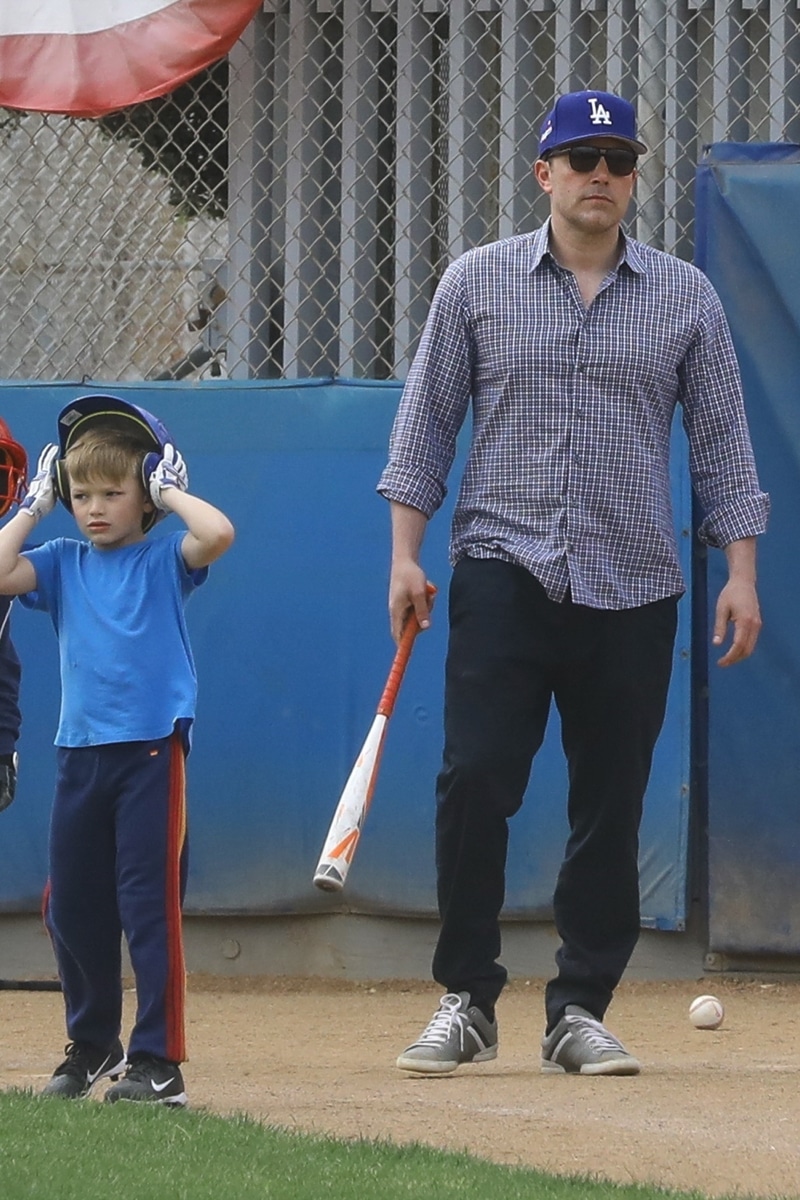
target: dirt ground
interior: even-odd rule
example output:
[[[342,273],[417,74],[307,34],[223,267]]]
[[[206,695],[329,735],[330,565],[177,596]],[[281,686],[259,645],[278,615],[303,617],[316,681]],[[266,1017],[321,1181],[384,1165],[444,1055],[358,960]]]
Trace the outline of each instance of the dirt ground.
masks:
[[[464,1150],[498,1162],[525,1165],[565,1174],[590,1174],[621,1182],[647,1182],[716,1195],[800,1196],[800,982],[713,980],[622,984],[605,1021],[644,1065],[641,1076],[631,1078],[595,1078],[540,1075],[538,1049],[542,1025],[542,984],[515,980],[506,990],[499,1005],[500,1051],[496,1062],[461,1068],[454,1075],[436,1079],[411,1077],[393,1066],[397,1053],[417,1036],[437,1005],[438,990],[422,983],[336,984],[313,980],[223,980],[192,977],[188,985],[188,1034],[191,1059],[184,1070],[191,1107],[224,1113],[245,1112],[272,1125],[341,1136],[424,1142],[437,1147]],[[56,993],[0,991],[0,1087],[40,1088],[60,1058],[64,1039],[61,997]],[[727,1014],[720,1030],[696,1031],[688,1021],[687,1008],[693,996],[711,990],[723,1000]]]

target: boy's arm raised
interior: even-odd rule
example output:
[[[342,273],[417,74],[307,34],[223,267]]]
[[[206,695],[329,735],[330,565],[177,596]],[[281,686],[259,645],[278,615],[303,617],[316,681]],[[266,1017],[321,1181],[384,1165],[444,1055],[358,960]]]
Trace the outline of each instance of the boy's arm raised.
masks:
[[[181,546],[182,555],[187,568],[198,569],[209,565],[222,555],[234,541],[234,526],[221,511],[209,503],[189,493],[170,488],[162,491],[162,505],[168,511],[172,511],[183,520],[188,529]]]
[[[183,559],[188,568],[197,569],[207,566],[221,556],[234,541],[234,529],[227,517],[212,505],[188,492],[188,475],[185,462],[174,446],[167,444],[164,448],[163,456],[149,477],[150,498],[157,508],[165,512],[174,512],[184,521],[188,530],[181,547]]]
[[[20,552],[33,527],[44,516],[50,513],[56,504],[56,495],[54,475],[54,464],[58,454],[58,446],[49,443],[40,454],[35,475],[17,513],[0,530],[0,594],[19,595],[35,590],[37,582],[34,566]]]
[[[30,534],[33,524],[28,510],[20,509],[0,530],[0,595],[20,595],[35,590],[37,583],[35,569],[29,560],[20,554],[20,550]]]

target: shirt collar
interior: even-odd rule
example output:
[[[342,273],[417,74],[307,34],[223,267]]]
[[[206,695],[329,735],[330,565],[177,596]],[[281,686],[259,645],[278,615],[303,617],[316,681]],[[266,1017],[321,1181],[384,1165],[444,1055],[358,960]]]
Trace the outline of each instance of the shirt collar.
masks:
[[[549,253],[549,240],[550,218],[548,217],[544,224],[537,230],[533,233],[531,247],[532,251],[531,258],[531,271],[534,271],[540,264],[544,256]]]
[[[549,254],[549,240],[550,220],[549,216],[544,224],[534,232],[532,240],[532,250],[531,271],[535,270],[540,264],[544,256]],[[646,266],[635,241],[627,237],[623,231],[623,251],[617,267],[624,262],[633,273],[642,274],[646,273]]]

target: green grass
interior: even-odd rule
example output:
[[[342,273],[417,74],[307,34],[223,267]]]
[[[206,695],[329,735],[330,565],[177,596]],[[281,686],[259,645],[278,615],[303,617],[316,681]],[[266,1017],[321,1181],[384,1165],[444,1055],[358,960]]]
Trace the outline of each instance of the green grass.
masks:
[[[499,1166],[461,1154],[441,1152],[419,1145],[402,1147],[370,1141],[345,1142],[292,1133],[262,1125],[246,1116],[228,1119],[201,1112],[166,1110],[157,1106],[42,1099],[25,1091],[0,1092],[0,1197],[4,1200],[102,1200],[112,1196],[132,1200],[321,1200],[449,1200],[649,1200],[668,1196],[699,1199],[699,1193],[679,1193],[638,1186],[620,1186],[584,1179],[560,1179],[529,1170]]]

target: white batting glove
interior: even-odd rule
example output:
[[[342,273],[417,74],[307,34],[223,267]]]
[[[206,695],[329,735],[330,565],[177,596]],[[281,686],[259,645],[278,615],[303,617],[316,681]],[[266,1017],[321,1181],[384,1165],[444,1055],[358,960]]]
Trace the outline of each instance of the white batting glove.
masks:
[[[168,443],[164,447],[163,456],[149,476],[149,489],[151,500],[160,511],[169,511],[163,502],[161,494],[162,490],[173,488],[183,491],[188,490],[188,472],[183,458],[174,446]]]
[[[59,447],[52,443],[45,446],[38,459],[37,472],[31,481],[25,497],[19,507],[36,520],[49,514],[55,506],[57,498],[55,486],[55,463],[59,454]]]

